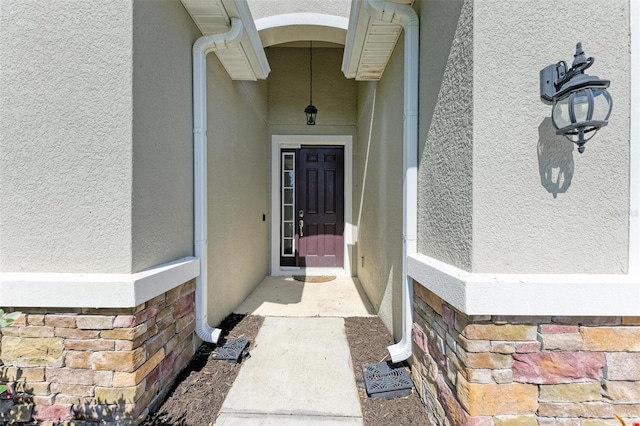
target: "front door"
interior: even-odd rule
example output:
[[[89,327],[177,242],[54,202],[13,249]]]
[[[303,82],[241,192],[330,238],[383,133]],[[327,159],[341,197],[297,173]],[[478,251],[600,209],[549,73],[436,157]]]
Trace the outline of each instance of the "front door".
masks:
[[[344,254],[344,147],[304,147],[296,150],[282,150],[282,193],[281,266],[318,267],[342,267]]]

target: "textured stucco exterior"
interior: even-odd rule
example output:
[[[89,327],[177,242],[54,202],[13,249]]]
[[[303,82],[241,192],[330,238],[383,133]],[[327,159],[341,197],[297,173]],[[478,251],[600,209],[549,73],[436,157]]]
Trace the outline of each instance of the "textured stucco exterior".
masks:
[[[9,272],[131,273],[192,254],[193,229],[191,45],[200,34],[179,1],[117,1],[97,5],[85,2],[2,2],[2,116],[1,225],[0,271]]]
[[[628,261],[629,169],[629,1],[613,1],[604,9],[597,0],[578,5],[570,1],[529,3],[492,0],[462,2],[423,1],[417,4],[421,17],[419,219],[419,252],[467,271],[483,273],[626,273]],[[564,137],[556,136],[550,120],[551,106],[541,102],[539,95],[539,70],[562,59],[571,63],[577,41],[582,41],[587,54],[598,59],[588,73],[610,79],[614,106],[609,125],[598,133],[581,156]],[[574,19],[575,15],[598,16],[598,26],[584,26]],[[539,16],[554,16],[552,21]]]
[[[0,141],[0,271],[7,272],[95,272],[129,273],[132,262],[131,244],[132,130],[132,2],[125,0],[101,2],[57,1],[53,2],[3,0],[0,4]]]
[[[354,192],[358,227],[357,243],[358,277],[367,295],[386,326],[392,331],[396,339],[401,338],[402,233],[403,177],[403,38],[396,47],[382,79],[377,83],[359,83],[359,107],[357,159],[357,185]]]
[[[473,74],[474,70],[473,53],[473,1],[425,1],[419,3],[421,26],[420,42],[421,48],[420,62],[419,133],[419,168],[418,221],[419,231],[418,248],[419,252],[464,269],[471,268],[472,244],[472,160],[474,143],[472,139],[473,123]]]
[[[304,109],[309,103],[309,48],[267,48],[267,56],[272,70],[268,79],[269,95],[268,122],[270,126],[288,126],[286,125],[309,127],[308,132],[324,135],[326,126],[354,126],[356,121],[357,101],[357,90],[355,81],[346,79],[340,70],[343,50],[338,48],[313,48],[313,103],[318,109],[316,126],[306,126]]]
[[[604,8],[601,1],[508,2],[493,0],[481,0],[474,4],[473,182],[473,272],[536,273],[625,273],[628,265],[630,80],[629,0],[610,0]],[[579,154],[574,146],[564,138],[556,135],[550,122],[551,107],[539,99],[539,69],[560,60],[571,61],[577,41],[582,41],[586,54],[597,59],[587,73],[611,80],[610,92],[615,102],[610,123],[587,143],[585,154]],[[598,17],[592,25],[586,25],[575,16]],[[554,19],[540,19],[544,15]]]
[[[152,2],[142,0],[133,2],[133,156],[132,268],[134,272],[193,254],[193,174],[192,61],[191,48],[194,41],[201,35],[179,0]]]
[[[269,209],[267,120],[267,82],[246,82],[232,81],[216,57],[211,53],[207,58],[208,182],[208,247],[209,253],[208,276],[208,316],[210,325],[216,325],[237,307],[263,279],[267,275],[269,255],[268,236],[268,221],[262,219]]]

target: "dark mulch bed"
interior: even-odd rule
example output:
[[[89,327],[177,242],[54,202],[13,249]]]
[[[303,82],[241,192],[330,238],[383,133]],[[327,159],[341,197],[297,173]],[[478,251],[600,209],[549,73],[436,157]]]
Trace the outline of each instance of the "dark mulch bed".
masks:
[[[213,360],[213,351],[228,340],[244,336],[250,340],[249,351],[253,348],[256,336],[265,318],[258,316],[248,316],[237,314],[231,314],[219,326],[223,331],[218,345],[207,343],[201,345],[194,357],[185,369],[180,373],[167,398],[157,411],[151,414],[142,425],[149,426],[171,425],[194,426],[203,426],[212,425],[240,369],[241,364],[233,364],[226,361]]]
[[[379,317],[354,317],[345,319],[345,325],[346,333],[351,352],[355,378],[358,383],[364,383],[363,368],[365,364],[377,363],[389,360],[389,355],[386,347],[394,343],[391,335]],[[363,384],[358,389],[362,410],[364,422],[366,426],[399,425],[431,425],[425,410],[414,388],[409,396],[390,399],[376,398],[369,398]]]
[[[170,425],[193,426],[202,426],[213,425],[224,400],[239,372],[241,364],[213,360],[213,351],[219,346],[212,344],[203,344],[189,364],[179,375],[166,400],[142,425],[149,426]],[[356,382],[363,384],[363,365],[388,360],[387,346],[394,343],[391,336],[379,317],[354,317],[345,319],[346,333],[351,352]],[[363,385],[358,387],[364,422],[366,426],[399,425],[430,425],[426,412],[414,390],[411,395],[387,400],[378,398],[369,398]],[[249,351],[253,348],[256,336],[263,322],[264,317],[233,314],[224,320],[220,327],[223,331],[220,342],[243,336],[250,340]]]

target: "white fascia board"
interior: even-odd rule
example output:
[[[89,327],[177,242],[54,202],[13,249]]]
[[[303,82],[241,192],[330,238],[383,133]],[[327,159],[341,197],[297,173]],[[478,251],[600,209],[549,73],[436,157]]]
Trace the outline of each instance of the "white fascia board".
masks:
[[[421,254],[415,254],[408,257],[408,273],[416,282],[429,290],[460,311],[468,315],[548,316],[640,316],[640,276],[632,275],[562,274],[489,274],[471,273]]]
[[[346,78],[355,78],[357,74],[359,64],[364,45],[369,24],[371,18],[362,5],[362,0],[352,0],[348,27],[342,65],[342,71]]]
[[[222,4],[229,17],[236,17],[242,20],[244,28],[243,35],[240,44],[243,51],[252,69],[254,76],[258,79],[266,79],[270,72],[270,67],[260,38],[253,18],[246,0],[222,0]]]
[[[199,259],[192,257],[188,257],[132,274],[90,274],[52,273],[0,273],[0,306],[7,307],[97,308],[133,308],[194,278],[199,275]]]

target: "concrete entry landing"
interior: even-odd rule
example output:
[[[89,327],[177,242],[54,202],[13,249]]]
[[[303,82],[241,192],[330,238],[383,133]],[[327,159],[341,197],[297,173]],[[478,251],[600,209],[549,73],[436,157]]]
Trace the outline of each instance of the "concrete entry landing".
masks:
[[[235,311],[235,313],[266,316],[293,317],[337,317],[370,316],[375,315],[374,311],[357,278],[351,277],[338,277],[332,281],[321,283],[305,283],[297,281],[290,277],[267,277]]]

